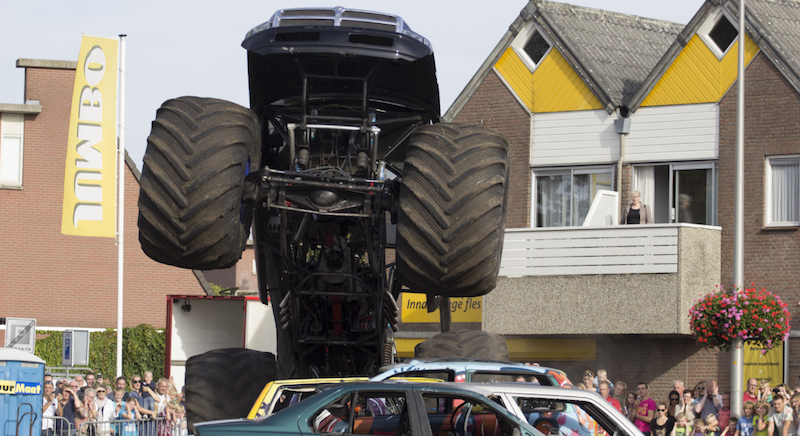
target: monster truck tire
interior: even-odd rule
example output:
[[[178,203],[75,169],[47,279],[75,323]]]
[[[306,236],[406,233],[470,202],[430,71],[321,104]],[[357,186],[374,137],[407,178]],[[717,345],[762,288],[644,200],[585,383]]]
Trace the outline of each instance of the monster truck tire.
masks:
[[[239,348],[215,350],[189,358],[186,363],[186,386],[185,400],[188,421],[191,427],[189,431],[192,433],[194,423],[220,419],[245,418],[262,390],[267,383],[277,379],[276,363],[274,354]]]
[[[479,296],[491,291],[496,283],[501,257],[506,215],[509,168],[509,146],[502,136],[484,127],[453,124],[436,124],[421,127],[412,135],[406,154],[399,200],[397,224],[397,270],[402,282],[414,292],[447,296]]]
[[[232,266],[240,258],[248,237],[252,214],[242,210],[242,193],[249,160],[254,170],[258,165],[258,152],[260,145],[259,123],[255,113],[248,109],[230,102],[209,98],[181,97],[165,102],[158,111],[149,136],[140,183],[139,214],[140,243],[144,252],[158,262],[185,268],[200,269],[217,269]]]
[[[473,330],[456,332],[452,331],[441,333],[418,344],[415,348],[415,358],[462,358],[501,361],[510,361],[507,346],[504,337],[484,331]]]

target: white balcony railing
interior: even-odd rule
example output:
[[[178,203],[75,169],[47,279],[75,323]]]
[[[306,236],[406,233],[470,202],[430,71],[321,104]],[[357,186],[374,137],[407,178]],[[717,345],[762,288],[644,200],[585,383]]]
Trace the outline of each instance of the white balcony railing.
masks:
[[[655,225],[510,229],[506,230],[501,266],[499,275],[509,277],[559,275],[632,274],[657,273],[676,273],[678,269],[678,230],[679,226],[710,227],[681,224],[657,224]]]

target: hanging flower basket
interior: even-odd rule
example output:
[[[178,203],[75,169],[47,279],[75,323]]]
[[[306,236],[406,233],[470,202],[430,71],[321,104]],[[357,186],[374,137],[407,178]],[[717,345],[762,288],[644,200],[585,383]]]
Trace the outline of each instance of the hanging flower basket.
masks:
[[[785,303],[776,295],[763,289],[747,288],[740,292],[735,288],[728,290],[718,287],[716,291],[696,301],[689,314],[692,333],[699,345],[729,351],[733,339],[738,337],[762,348],[763,353],[780,344],[789,337],[791,316]]]

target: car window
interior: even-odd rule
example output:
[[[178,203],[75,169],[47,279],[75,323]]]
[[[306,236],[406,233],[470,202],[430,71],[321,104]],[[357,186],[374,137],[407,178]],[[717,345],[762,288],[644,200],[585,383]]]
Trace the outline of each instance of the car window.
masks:
[[[591,403],[560,400],[545,399],[523,396],[515,396],[514,399],[527,420],[531,425],[546,435],[562,435],[567,434],[575,436],[592,436],[604,434],[613,434],[617,429],[613,421],[609,419]]]
[[[490,383],[499,382],[503,383],[518,382],[524,382],[547,386],[551,386],[552,384],[548,377],[544,375],[532,374],[529,372],[520,372],[518,373],[510,372],[473,371],[471,375],[470,381],[474,383]]]
[[[407,377],[422,377],[441,380],[446,381],[455,381],[455,372],[451,370],[419,370],[417,371],[412,371],[404,372],[393,375],[390,379],[393,379]]]
[[[279,391],[277,395],[278,397],[271,413],[275,413],[291,406],[317,393],[313,387],[307,387],[303,388],[285,388]]]
[[[382,393],[369,391],[354,393],[338,399],[325,406],[314,418],[313,426],[315,433],[326,434],[388,435],[411,436],[411,428],[408,415],[406,398],[403,392]]]
[[[442,436],[520,436],[521,432],[518,424],[501,413],[497,413],[489,404],[469,398],[454,396],[444,396],[434,393],[423,393],[423,399],[427,414],[427,422],[433,435]]]

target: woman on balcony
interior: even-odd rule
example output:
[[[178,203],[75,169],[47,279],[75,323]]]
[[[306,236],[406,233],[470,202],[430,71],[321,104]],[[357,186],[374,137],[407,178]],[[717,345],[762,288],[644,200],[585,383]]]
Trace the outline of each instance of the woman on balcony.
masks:
[[[620,224],[624,225],[629,224],[653,224],[653,216],[650,208],[646,205],[640,202],[641,194],[637,189],[631,192],[631,204],[625,208],[621,219]]]

